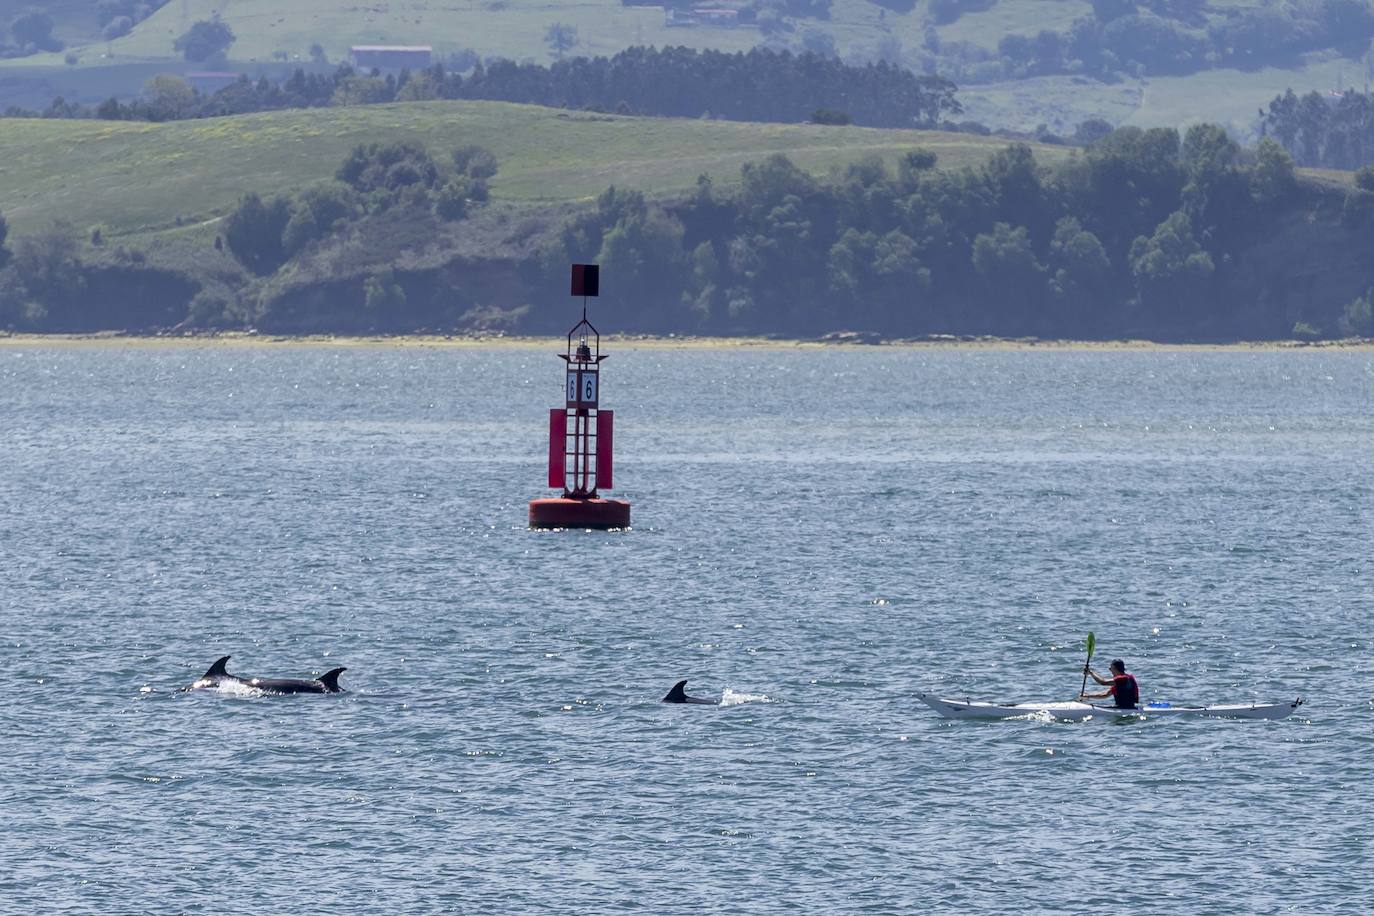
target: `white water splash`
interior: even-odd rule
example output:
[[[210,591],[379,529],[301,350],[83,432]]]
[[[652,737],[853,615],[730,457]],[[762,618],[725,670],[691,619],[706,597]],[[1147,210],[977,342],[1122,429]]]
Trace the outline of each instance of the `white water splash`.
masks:
[[[266,696],[267,692],[238,681],[220,681],[216,686],[209,688],[202,688],[225,696],[239,698],[257,698]]]
[[[731,706],[754,702],[774,702],[768,695],[737,692],[727,687],[721,696],[720,706]]]
[[[1042,724],[1053,724],[1060,720],[1047,710],[1041,709],[1022,715],[1009,717],[1010,720],[1016,720],[1034,722]]]

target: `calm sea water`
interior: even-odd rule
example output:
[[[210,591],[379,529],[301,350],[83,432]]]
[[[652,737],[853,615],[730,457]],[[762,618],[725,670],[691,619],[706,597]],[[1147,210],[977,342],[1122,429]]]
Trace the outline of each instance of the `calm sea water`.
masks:
[[[551,349],[50,347],[0,349],[0,906],[4,911],[487,912],[1067,911],[1354,912],[1369,907],[1374,771],[1374,570],[1374,352],[610,349],[602,403],[617,410],[618,494],[635,505],[632,532],[538,533],[524,529],[527,499],[543,495],[546,410],[562,395],[562,365]],[[1148,698],[1195,702],[1308,700],[1302,715],[1278,722],[1159,720],[1129,723],[945,722],[911,698],[917,689],[1002,700],[1068,697],[1078,691],[1086,631],[1097,632],[1100,662],[1125,656]],[[346,695],[248,699],[174,692],[227,653],[235,673],[302,677],[344,664]],[[657,702],[678,677],[730,705],[682,708]]]

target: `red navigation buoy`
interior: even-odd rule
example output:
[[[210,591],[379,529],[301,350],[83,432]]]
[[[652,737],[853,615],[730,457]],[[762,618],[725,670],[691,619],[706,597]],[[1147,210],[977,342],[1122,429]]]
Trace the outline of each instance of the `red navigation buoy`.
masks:
[[[529,504],[529,527],[539,529],[562,528],[610,529],[630,527],[630,505],[627,501],[601,498],[598,491],[612,489],[613,411],[599,409],[599,364],[607,357],[600,352],[598,331],[587,319],[586,298],[599,294],[599,265],[572,265],[572,295],[583,297],[582,320],[568,332],[566,353],[559,356],[566,361],[565,407],[550,409],[548,486],[562,491],[561,497],[533,499]]]

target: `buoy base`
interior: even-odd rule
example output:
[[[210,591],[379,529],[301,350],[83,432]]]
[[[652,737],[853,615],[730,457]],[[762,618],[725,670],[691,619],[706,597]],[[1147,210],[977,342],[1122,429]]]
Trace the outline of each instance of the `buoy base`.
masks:
[[[543,498],[529,501],[529,527],[535,529],[575,528],[588,529],[617,529],[630,527],[630,505],[627,501],[599,498]]]

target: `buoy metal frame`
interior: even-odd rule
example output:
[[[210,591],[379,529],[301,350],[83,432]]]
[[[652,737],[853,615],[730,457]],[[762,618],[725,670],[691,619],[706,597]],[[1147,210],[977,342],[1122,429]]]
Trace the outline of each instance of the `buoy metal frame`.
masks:
[[[586,295],[597,295],[596,265],[575,265],[573,271],[573,294],[583,296],[582,319],[568,332],[566,352],[559,357],[566,363],[565,407],[550,410],[549,487],[563,490],[560,497],[535,499],[529,502],[529,527],[533,529],[619,529],[630,527],[630,505],[627,501],[603,498],[598,491],[613,487],[613,411],[599,409],[599,369],[607,355],[600,352],[600,334],[587,318]],[[584,272],[591,267],[590,277]]]

